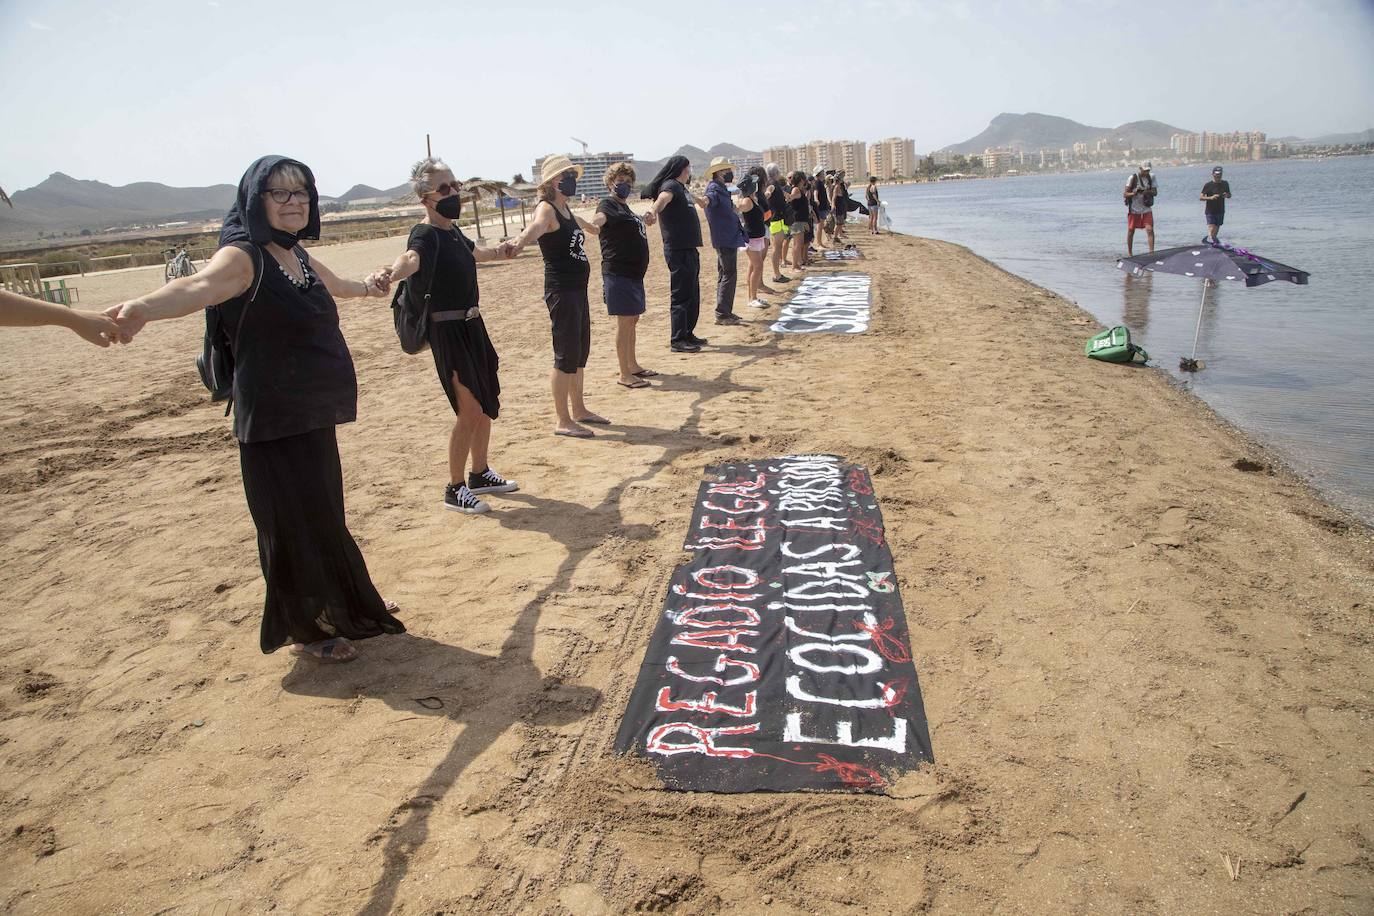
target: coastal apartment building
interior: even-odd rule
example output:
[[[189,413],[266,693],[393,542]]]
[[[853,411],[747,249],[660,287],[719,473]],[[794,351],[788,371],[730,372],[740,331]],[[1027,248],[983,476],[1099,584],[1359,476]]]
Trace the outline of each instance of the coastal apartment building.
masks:
[[[1262,131],[1243,131],[1220,133],[1203,131],[1195,134],[1179,133],[1171,136],[1170,148],[1175,154],[1203,156],[1221,159],[1263,159],[1267,148],[1267,135]]]
[[[594,199],[605,197],[609,194],[603,180],[606,171],[611,165],[622,161],[633,162],[633,153],[623,152],[602,152],[581,154],[564,153],[574,164],[583,166],[583,173],[578,182],[576,193]],[[545,160],[549,156],[559,154],[547,154],[536,159],[533,166],[532,180],[537,183]]]
[[[848,180],[866,180],[869,174],[867,145],[864,141],[852,140],[840,141],[814,140],[800,146],[777,146],[765,148],[762,156],[764,163],[776,163],[785,174],[798,170],[811,173],[820,168],[845,170]]]
[[[1022,163],[1018,152],[1012,149],[986,148],[983,152],[981,158],[985,170],[990,173],[1001,173],[1013,165]]]
[[[909,177],[915,174],[918,168],[918,162],[915,151],[914,140],[907,138],[894,137],[876,141],[867,149],[866,166],[868,175],[876,176],[883,181],[898,176]]]

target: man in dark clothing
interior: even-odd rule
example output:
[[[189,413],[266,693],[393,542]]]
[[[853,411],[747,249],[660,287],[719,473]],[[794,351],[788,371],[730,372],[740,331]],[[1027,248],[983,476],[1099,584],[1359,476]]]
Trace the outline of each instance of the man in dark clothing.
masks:
[[[694,334],[699,312],[699,248],[702,243],[700,226],[695,207],[706,207],[706,199],[697,197],[690,192],[691,166],[687,157],[678,155],[670,158],[651,182],[642,196],[653,201],[652,210],[656,216],[662,233],[665,257],[670,275],[670,347],[674,352],[695,353],[708,342]]]
[[[1228,181],[1223,180],[1223,168],[1217,165],[1212,171],[1212,179],[1204,184],[1199,199],[1205,202],[1205,213],[1208,235],[1203,239],[1204,243],[1218,245],[1218,232],[1224,221],[1225,209],[1225,200],[1232,196]]]
[[[712,244],[717,254],[718,278],[715,320],[717,324],[740,324],[740,319],[732,312],[737,285],[737,267],[738,251],[745,246],[747,241],[729,189],[729,184],[734,178],[732,166],[724,157],[715,157],[706,170],[707,184],[705,213]]]

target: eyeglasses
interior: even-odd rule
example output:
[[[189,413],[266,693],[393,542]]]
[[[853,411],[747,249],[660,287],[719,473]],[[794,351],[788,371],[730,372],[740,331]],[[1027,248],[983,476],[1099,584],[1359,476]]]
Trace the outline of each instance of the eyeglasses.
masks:
[[[444,182],[437,186],[432,193],[436,194],[440,197],[447,197],[451,193],[461,193],[463,189],[463,182],[456,181],[452,183]]]
[[[302,202],[308,202],[310,198],[310,192],[306,189],[298,189],[294,190],[279,188],[268,189],[265,193],[277,204],[286,204],[290,201],[295,200]]]

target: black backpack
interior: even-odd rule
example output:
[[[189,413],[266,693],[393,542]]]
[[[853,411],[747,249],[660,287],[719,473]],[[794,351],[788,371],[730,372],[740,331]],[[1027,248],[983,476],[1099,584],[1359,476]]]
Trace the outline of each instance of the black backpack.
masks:
[[[253,245],[252,250],[255,261],[255,275],[251,293],[246,296],[242,295],[205,309],[206,326],[202,352],[196,359],[196,366],[203,384],[211,393],[212,402],[227,401],[225,415],[231,411],[233,400],[234,353],[237,348],[239,335],[246,319],[248,307],[255,300],[261,285],[263,272],[262,252],[257,245]],[[222,308],[242,300],[244,307],[233,342],[229,340]]]
[[[431,292],[437,267],[438,253],[437,248],[429,272],[429,277],[422,298],[411,283],[416,277],[400,281],[393,295],[392,305],[395,329],[403,351],[409,354],[418,354],[429,348],[428,331]]]

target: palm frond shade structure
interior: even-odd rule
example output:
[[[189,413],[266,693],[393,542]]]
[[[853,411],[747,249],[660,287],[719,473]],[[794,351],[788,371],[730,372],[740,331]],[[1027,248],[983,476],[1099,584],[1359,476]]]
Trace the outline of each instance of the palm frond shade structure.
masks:
[[[1201,278],[1203,286],[1191,356],[1180,358],[1180,368],[1184,371],[1197,371],[1196,348],[1209,285],[1225,281],[1240,282],[1247,288],[1260,286],[1275,281],[1284,281],[1299,285],[1308,285],[1310,273],[1266,258],[1248,250],[1223,244],[1205,244],[1172,248],[1148,254],[1122,258],[1117,261],[1118,268],[1138,276],[1148,271]]]

